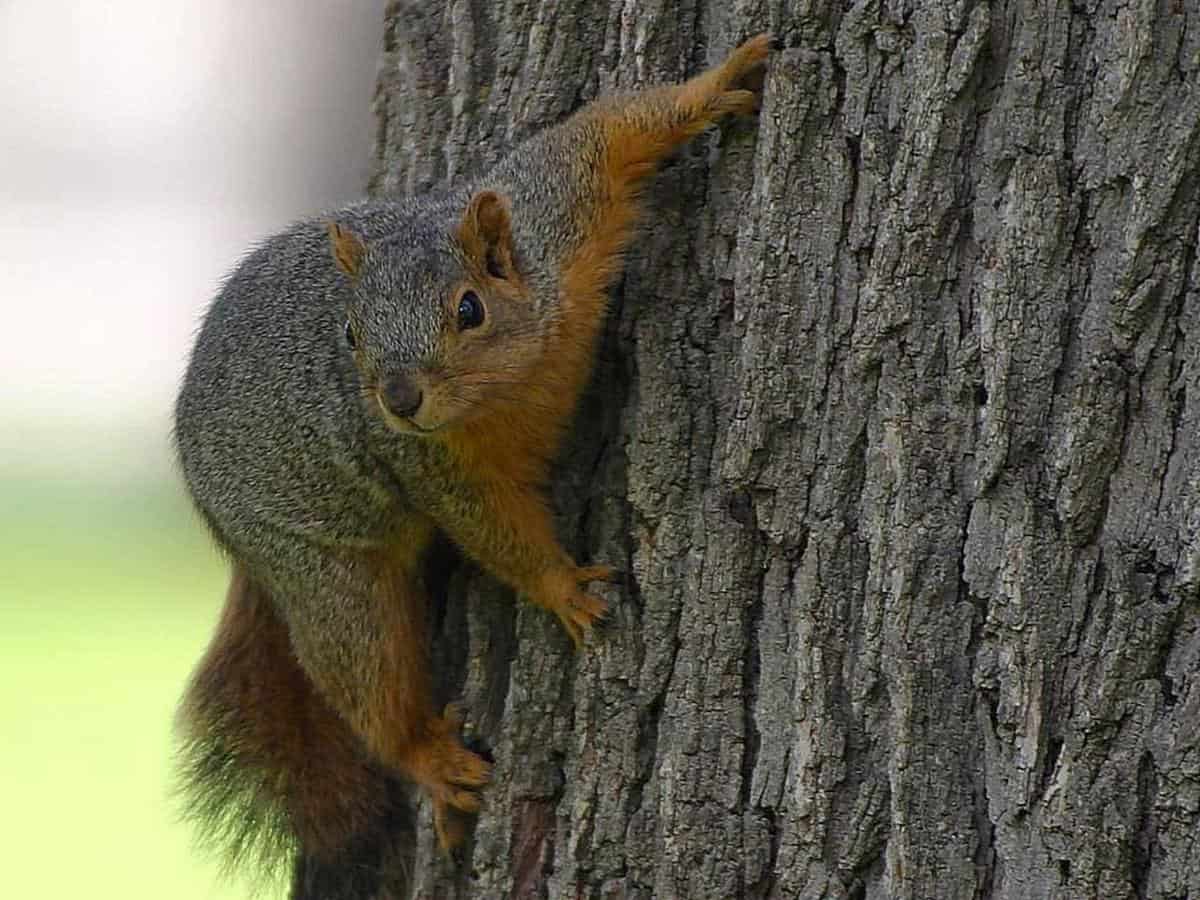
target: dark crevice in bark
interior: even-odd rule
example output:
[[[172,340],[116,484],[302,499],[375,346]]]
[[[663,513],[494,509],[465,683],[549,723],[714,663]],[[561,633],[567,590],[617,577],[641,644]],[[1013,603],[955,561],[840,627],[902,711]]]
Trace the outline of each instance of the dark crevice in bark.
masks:
[[[990,815],[990,805],[987,784],[986,753],[982,741],[977,741],[976,752],[981,763],[981,767],[975,779],[973,795],[974,801],[973,819],[975,831],[975,848],[974,861],[977,875],[976,896],[979,900],[990,900],[995,894],[995,884],[997,864],[996,845],[996,831]]]
[[[625,805],[626,821],[631,823],[635,816],[642,812],[646,788],[653,776],[654,761],[658,750],[658,737],[664,706],[664,697],[660,693],[638,714],[638,762],[636,776],[629,786],[628,799]]]
[[[1063,749],[1064,741],[1058,737],[1051,737],[1047,739],[1040,772],[1038,786],[1035,797],[1040,798],[1046,798],[1053,775]]]
[[[492,598],[484,597],[483,603],[491,607],[482,616],[487,626],[486,650],[480,651],[477,646],[474,653],[481,658],[482,670],[486,673],[481,706],[482,710],[473,710],[478,721],[479,732],[492,747],[497,743],[507,712],[512,666],[519,648],[515,628],[515,598],[510,593],[499,602]]]
[[[973,503],[965,504],[959,532],[963,540],[957,551],[959,603],[968,602],[972,608],[970,632],[965,650],[973,696],[970,712],[980,726],[980,706],[988,718],[991,735],[995,736],[999,727],[996,691],[986,686],[978,671],[988,616],[988,598],[972,591],[966,571],[967,546]],[[976,727],[971,753],[976,761],[972,781],[972,821],[975,834],[974,859],[976,874],[975,897],[979,900],[990,900],[994,895],[997,863],[995,827],[991,819],[991,805],[988,786],[991,777],[987,739],[983,727]]]
[[[1071,876],[1071,865],[1069,860],[1063,859],[1058,859],[1057,864],[1059,875],[1059,883],[1061,887],[1065,887],[1069,885]]]
[[[1108,577],[1107,564],[1103,547],[1096,547],[1095,552],[1095,560],[1092,568],[1090,582],[1085,590],[1084,597],[1084,606],[1078,624],[1078,630],[1081,643],[1086,641],[1095,628],[1096,606],[1101,601],[1106,590]]]
[[[887,845],[886,840],[881,839],[873,845],[870,852],[862,857],[844,879],[847,897],[867,898],[867,889],[873,885],[878,884],[886,866],[886,855]]]
[[[762,735],[755,716],[762,664],[759,631],[762,624],[765,583],[763,568],[757,553],[751,553],[745,567],[755,573],[748,587],[751,601],[744,618],[743,640],[746,650],[742,684],[743,696],[743,729],[744,741],[739,796],[741,810],[760,812],[764,811],[763,798],[753,796],[754,775],[762,741]],[[771,887],[773,867],[766,869],[766,876],[754,885],[747,884],[744,862],[738,877],[742,884],[742,894],[746,896],[767,896]]]
[[[1158,792],[1158,773],[1151,752],[1144,752],[1139,759],[1137,778],[1137,809],[1138,821],[1134,841],[1132,867],[1132,886],[1137,900],[1146,900],[1150,895],[1150,874],[1157,842],[1157,830],[1154,815],[1154,807]]]
[[[769,844],[768,848],[767,861],[763,874],[754,882],[746,886],[744,896],[750,900],[757,898],[765,900],[776,895],[776,875],[781,838],[780,831],[779,814],[772,807],[760,806],[759,810],[766,819]]]
[[[1180,432],[1187,400],[1184,373],[1187,362],[1186,345],[1187,337],[1183,328],[1186,304],[1190,296],[1194,296],[1196,287],[1197,238],[1200,234],[1200,204],[1192,217],[1186,220],[1185,238],[1182,242],[1183,263],[1179,289],[1171,300],[1171,307],[1165,318],[1164,327],[1171,327],[1173,331],[1170,347],[1171,361],[1168,379],[1169,421],[1169,446],[1163,462],[1162,475],[1158,483],[1156,509],[1163,512],[1163,501],[1176,451],[1180,444]]]

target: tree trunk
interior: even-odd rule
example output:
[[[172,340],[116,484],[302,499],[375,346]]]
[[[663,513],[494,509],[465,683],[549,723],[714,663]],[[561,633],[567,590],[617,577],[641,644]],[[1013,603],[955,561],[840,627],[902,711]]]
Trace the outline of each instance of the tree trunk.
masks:
[[[413,894],[424,897],[665,898],[1180,898],[1200,895],[1200,442],[1200,277],[1194,264],[1200,202],[1200,13],[1192,0],[812,3],[459,0],[392,4],[379,83],[375,192],[411,192],[460,178],[598,94],[685,78],[758,31],[772,29],[787,48],[772,57],[761,116],[704,136],[655,182],[651,219],[617,289],[596,375],[556,484],[562,532],[580,559],[609,561],[628,572],[609,627],[576,656],[554,621],[472,572],[452,579],[439,643],[446,694],[462,694],[498,765],[473,841],[460,865],[437,857],[424,809]]]

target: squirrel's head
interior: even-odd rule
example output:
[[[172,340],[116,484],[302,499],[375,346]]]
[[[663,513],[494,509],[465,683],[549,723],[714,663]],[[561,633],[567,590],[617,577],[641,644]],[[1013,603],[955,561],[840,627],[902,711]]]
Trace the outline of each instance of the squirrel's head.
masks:
[[[486,190],[474,194],[456,222],[417,213],[408,227],[386,238],[367,242],[336,222],[328,226],[334,260],[353,285],[344,328],[345,351],[354,357],[369,404],[398,432],[426,434],[463,420],[508,398],[515,399],[528,372],[539,359],[543,333],[526,283],[516,265],[508,200],[500,194]]]

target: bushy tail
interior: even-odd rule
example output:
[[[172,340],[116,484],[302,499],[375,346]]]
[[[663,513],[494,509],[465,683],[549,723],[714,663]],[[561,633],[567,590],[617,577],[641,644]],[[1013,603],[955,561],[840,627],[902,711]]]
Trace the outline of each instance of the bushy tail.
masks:
[[[290,879],[292,900],[376,900],[405,896],[405,883],[414,844],[413,817],[405,786],[367,757],[358,738],[315,690],[294,657],[286,629],[267,594],[236,567],[218,630],[188,687],[180,711],[179,789],[187,816],[197,824],[201,843],[220,857],[228,870],[248,871],[258,882]]]

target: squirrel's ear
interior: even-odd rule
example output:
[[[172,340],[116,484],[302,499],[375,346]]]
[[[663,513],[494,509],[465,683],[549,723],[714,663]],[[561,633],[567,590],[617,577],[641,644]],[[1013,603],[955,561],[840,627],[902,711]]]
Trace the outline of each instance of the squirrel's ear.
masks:
[[[458,236],[469,257],[483,270],[495,278],[510,279],[516,276],[512,238],[510,207],[506,197],[492,190],[484,190],[475,194],[470,201],[458,230]]]
[[[363,257],[366,251],[362,240],[351,230],[331,221],[328,226],[332,254],[337,265],[343,272],[352,278],[356,278],[360,271]]]

